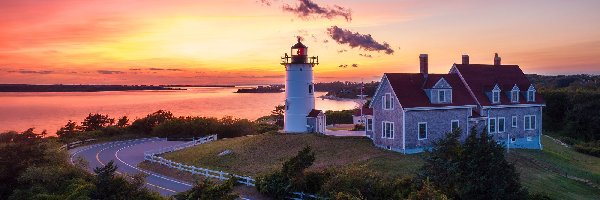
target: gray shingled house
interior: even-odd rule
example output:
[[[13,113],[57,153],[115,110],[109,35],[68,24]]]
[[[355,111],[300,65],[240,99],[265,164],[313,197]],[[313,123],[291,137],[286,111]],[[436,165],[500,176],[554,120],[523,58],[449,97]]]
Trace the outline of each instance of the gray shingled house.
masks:
[[[448,133],[458,128],[462,131],[461,140],[465,139],[471,127],[475,126],[480,132],[485,127],[495,140],[509,148],[541,149],[540,137],[542,133],[541,126],[544,101],[536,92],[535,88],[527,78],[518,65],[501,65],[501,60],[496,54],[493,65],[479,64],[469,64],[469,55],[463,55],[462,64],[454,64],[448,74],[428,74],[428,54],[420,54],[420,73],[385,73],[369,106],[373,109],[373,119],[367,122],[367,134],[373,141],[376,146],[408,154],[421,152],[430,147],[434,141],[444,137]]]

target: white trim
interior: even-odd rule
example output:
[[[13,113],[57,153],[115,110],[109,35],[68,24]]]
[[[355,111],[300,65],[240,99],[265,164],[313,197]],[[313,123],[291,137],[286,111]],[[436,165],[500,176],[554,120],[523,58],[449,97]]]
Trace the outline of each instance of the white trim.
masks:
[[[382,138],[390,139],[394,139],[395,131],[394,131],[395,129],[394,122],[384,121],[382,121]],[[386,137],[386,132],[385,128],[386,124],[390,124],[390,136],[392,137]]]
[[[385,74],[384,74],[381,79],[380,82],[380,83],[377,88],[373,97],[374,99],[377,96],[384,82],[384,80],[388,79],[387,78]],[[372,100],[369,105],[369,108],[373,108],[374,101]]]
[[[392,93],[388,92],[383,95],[384,100],[383,101],[383,109],[386,110],[393,110],[394,108],[393,102],[394,96],[393,97]],[[389,109],[387,106],[388,100],[387,98],[389,94],[389,107],[390,105]]]
[[[418,140],[423,140],[427,139],[428,135],[428,127],[427,122],[418,122],[417,131]],[[425,138],[421,138],[420,135],[420,125],[423,124],[425,125]]]
[[[406,112],[403,108],[402,110],[402,138],[403,142],[402,145],[402,149],[405,150],[406,144],[405,146],[406,140],[406,135],[405,137],[406,129],[406,122],[405,120]]]
[[[454,130],[454,128],[452,126],[454,122],[457,122],[458,123],[458,127],[456,128],[460,128],[460,121],[458,120],[451,120],[451,125],[450,132],[453,132]]]
[[[537,126],[537,120],[536,122],[537,118],[536,115],[525,115],[524,118],[524,125],[523,130],[536,130]],[[529,126],[531,127],[527,128],[527,120],[525,119],[529,118],[530,122],[529,120]],[[531,122],[533,121],[533,126],[531,126]]]
[[[463,106],[451,106],[433,107],[419,107],[405,108],[406,111],[417,110],[421,111],[422,110],[442,110],[455,109],[468,108],[472,108],[477,106],[475,105],[465,105]]]
[[[365,123],[366,125],[365,130],[368,131],[373,131],[373,119],[371,118],[366,118],[366,122]],[[368,122],[371,121],[371,123]]]
[[[438,98],[438,103],[445,103],[446,101],[446,91],[442,89],[437,90],[438,92],[437,96]],[[441,100],[442,95],[444,97],[444,101]],[[439,94],[442,93],[443,93],[443,95]]]
[[[500,92],[499,90],[495,90],[493,91],[492,92],[492,103],[495,104],[500,103]],[[499,97],[497,99],[497,101],[495,97]]]
[[[511,123],[511,127],[514,128],[518,128],[518,117],[516,116],[512,116],[511,121],[512,119]]]
[[[505,117],[498,117],[497,120],[497,132],[500,133],[504,133],[506,130],[506,121]],[[500,131],[500,119],[504,120],[503,121],[502,127],[502,131]]]
[[[489,117],[491,118],[488,118],[487,129],[488,127],[488,133],[495,133],[496,133],[498,129],[497,125],[498,121],[497,118],[493,117]],[[492,132],[491,127],[491,120],[494,120],[494,131]]]
[[[483,109],[492,108],[517,108],[532,107],[536,107],[547,106],[544,104],[514,104],[512,105],[504,105],[486,106],[482,106]]]

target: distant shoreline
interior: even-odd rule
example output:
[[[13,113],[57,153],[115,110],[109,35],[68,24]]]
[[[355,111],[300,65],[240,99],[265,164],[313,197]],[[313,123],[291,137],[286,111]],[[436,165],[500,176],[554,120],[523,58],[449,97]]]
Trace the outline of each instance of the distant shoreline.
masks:
[[[181,88],[171,88],[163,86],[141,85],[40,85],[18,84],[0,84],[0,92],[91,92],[114,91],[128,91],[151,90],[186,90]]]

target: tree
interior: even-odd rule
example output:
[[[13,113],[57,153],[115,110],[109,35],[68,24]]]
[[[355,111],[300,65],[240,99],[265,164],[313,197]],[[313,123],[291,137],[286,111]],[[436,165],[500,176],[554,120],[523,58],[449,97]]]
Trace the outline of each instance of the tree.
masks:
[[[108,200],[131,199],[162,199],[157,193],[149,191],[144,185],[144,175],[134,175],[131,182],[129,182],[123,177],[114,175],[117,169],[117,167],[112,160],[104,166],[95,168],[94,171],[96,175],[94,182],[95,188],[90,195],[92,199],[104,199]]]
[[[281,127],[283,127],[284,123],[284,119],[285,105],[277,105],[274,110],[271,111],[271,115],[273,118],[275,122],[275,124]]]
[[[299,186],[303,185],[304,177],[304,171],[314,163],[315,156],[310,147],[311,146],[306,146],[295,156],[283,163],[282,170],[265,176],[258,177],[256,187],[262,193],[277,199],[282,199],[286,198],[288,194],[294,190],[299,189]]]
[[[175,118],[171,112],[163,110],[159,110],[155,112],[150,114],[149,113],[146,117],[139,119],[135,120],[131,125],[130,128],[135,131],[142,133],[148,134],[152,132],[153,128],[160,124],[164,122]]]
[[[117,122],[117,125],[115,126],[123,128],[124,127],[128,126],[129,120],[127,116],[122,116],[124,117],[119,118]]]
[[[94,131],[114,124],[114,118],[109,118],[109,116],[96,113],[94,114],[90,113],[84,120],[82,123],[81,128],[82,126],[83,131]]]
[[[425,157],[425,163],[419,173],[419,179],[424,180],[430,180],[434,187],[437,188],[450,198],[455,199],[525,199],[528,195],[527,191],[520,185],[519,176],[514,166],[505,160],[503,147],[487,134],[485,128],[479,136],[474,126],[463,145],[459,142],[460,130],[457,130],[450,133],[445,138],[434,143],[432,150]]]
[[[27,168],[47,163],[52,161],[51,157],[48,157],[46,153],[46,145],[43,141],[43,139],[40,134],[35,134],[33,127],[21,133],[9,132],[0,134],[2,141],[0,144],[0,199],[6,199],[19,185],[17,181],[18,176],[24,172]]]
[[[56,133],[57,136],[60,137],[70,137],[74,135],[75,133],[79,132],[80,128],[81,127],[77,126],[77,123],[70,120],[69,120],[66,125],[60,128]]]
[[[237,179],[235,178],[231,178],[221,184],[215,184],[206,178],[202,181],[197,181],[192,188],[186,191],[178,193],[172,197],[175,199],[178,200],[211,200],[215,199],[226,200],[234,200],[239,198],[239,195],[232,193],[234,186],[238,184]]]
[[[422,185],[421,189],[410,194],[408,199],[411,200],[448,200],[448,197],[434,187],[429,180],[425,180],[425,181]]]

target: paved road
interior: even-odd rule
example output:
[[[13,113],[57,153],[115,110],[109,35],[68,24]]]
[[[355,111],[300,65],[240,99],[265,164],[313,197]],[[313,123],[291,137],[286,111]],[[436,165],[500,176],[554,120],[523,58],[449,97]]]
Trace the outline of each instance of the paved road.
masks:
[[[129,174],[144,173],[148,175],[146,178],[146,185],[147,187],[160,193],[165,196],[169,196],[182,191],[188,190],[192,185],[188,183],[137,168],[137,165],[143,161],[144,157],[143,152],[183,143],[179,141],[166,141],[166,139],[154,138],[141,139],[121,141],[111,142],[88,146],[84,146],[69,150],[72,163],[77,157],[81,157],[88,162],[90,171],[97,167],[103,166],[112,160],[118,166],[117,173],[124,173]]]

